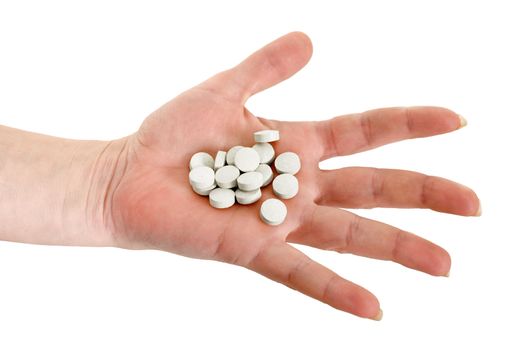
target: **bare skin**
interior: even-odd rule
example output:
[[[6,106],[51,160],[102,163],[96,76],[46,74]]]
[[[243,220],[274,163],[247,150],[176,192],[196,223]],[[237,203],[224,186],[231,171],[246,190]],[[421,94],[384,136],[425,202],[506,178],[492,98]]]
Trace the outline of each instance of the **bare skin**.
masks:
[[[284,122],[256,117],[243,106],[249,97],[293,75],[307,63],[312,53],[311,41],[303,33],[290,33],[259,50],[237,66],[221,73],[178,96],[151,114],[136,134],[110,142],[65,140],[0,128],[0,134],[18,140],[8,150],[4,167],[0,166],[0,194],[5,198],[7,193],[2,185],[7,181],[18,186],[30,186],[29,181],[69,183],[66,189],[57,190],[51,186],[40,194],[21,195],[11,198],[11,206],[0,206],[0,218],[19,213],[13,207],[23,207],[29,203],[57,203],[57,210],[21,228],[15,217],[0,224],[0,239],[33,243],[75,245],[105,245],[133,249],[159,249],[195,258],[217,260],[245,267],[341,310],[366,318],[380,319],[382,314],[377,298],[367,290],[339,276],[292,247],[288,242],[392,261],[435,276],[446,276],[450,269],[450,256],[444,249],[415,235],[385,224],[360,217],[341,208],[368,208],[379,207],[424,208],[465,216],[480,215],[480,203],[475,193],[466,187],[445,179],[402,170],[362,168],[356,167],[325,171],[319,169],[319,161],[336,156],[349,155],[404,139],[436,135],[456,130],[464,124],[463,119],[448,109],[436,107],[388,108],[343,116],[317,122]],[[281,138],[275,145],[276,152],[293,151],[301,156],[302,168],[297,175],[300,185],[299,195],[286,202],[288,213],[285,223],[277,227],[265,225],[257,216],[260,203],[221,210],[210,208],[206,197],[195,195],[188,183],[188,162],[193,152],[206,151],[213,155],[218,150],[226,150],[235,145],[252,145],[254,131],[268,128],[280,130]],[[56,160],[52,176],[43,170],[38,179],[19,177],[20,170],[36,165],[14,161],[12,148],[24,153],[38,152],[39,159],[48,156]],[[32,142],[51,144],[36,151],[23,146]],[[270,188],[263,190],[263,199],[271,196]],[[63,159],[52,155],[63,153]]]

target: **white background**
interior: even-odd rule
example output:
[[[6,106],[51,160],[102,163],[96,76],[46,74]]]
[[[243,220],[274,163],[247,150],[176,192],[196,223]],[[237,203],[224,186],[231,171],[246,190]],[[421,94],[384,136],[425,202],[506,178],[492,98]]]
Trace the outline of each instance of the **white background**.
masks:
[[[524,279],[523,178],[525,63],[524,41],[525,20],[518,1],[442,1],[431,4],[420,1],[307,2],[303,1],[228,2],[211,0],[178,2],[89,1],[82,4],[69,1],[0,1],[0,124],[69,138],[100,139],[118,138],[137,130],[143,118],[167,100],[218,71],[230,67],[261,46],[289,31],[302,30],[311,36],[315,53],[309,65],[292,79],[251,99],[247,105],[256,115],[291,120],[314,120],[378,107],[412,105],[440,105],[454,109],[469,120],[468,128],[446,135],[402,142],[366,153],[327,162],[324,167],[363,165],[409,169],[447,177],[466,184],[476,190],[484,205],[482,218],[463,218],[420,210],[375,209],[358,211],[361,215],[382,220],[419,234],[447,248],[453,260],[450,279],[431,277],[392,263],[300,247],[305,252],[347,278],[370,289],[380,299],[385,318],[377,323],[340,312],[244,269],[215,262],[194,260],[156,251],[128,251],[110,248],[72,248],[0,243],[0,349],[118,349],[239,349],[302,348],[406,349],[487,348],[524,349]]]

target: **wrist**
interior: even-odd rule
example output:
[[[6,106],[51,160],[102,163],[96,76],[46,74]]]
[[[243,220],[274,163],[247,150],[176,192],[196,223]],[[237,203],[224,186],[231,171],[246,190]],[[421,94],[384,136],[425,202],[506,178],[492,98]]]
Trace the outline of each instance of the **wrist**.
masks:
[[[113,196],[118,187],[128,165],[128,137],[110,141],[76,141],[68,173],[68,184],[64,195],[65,201],[63,207],[63,219],[64,235],[74,235],[72,244],[94,246],[116,246],[114,235],[115,230],[113,216]]]
[[[127,164],[127,138],[111,141],[84,141],[70,140],[32,133],[0,126],[0,240],[41,244],[96,246],[114,246],[112,222],[110,212],[112,197]]]

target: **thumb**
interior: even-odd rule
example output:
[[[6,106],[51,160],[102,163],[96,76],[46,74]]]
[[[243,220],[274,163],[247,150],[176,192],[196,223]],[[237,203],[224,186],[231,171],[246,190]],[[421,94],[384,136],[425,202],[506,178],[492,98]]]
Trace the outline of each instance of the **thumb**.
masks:
[[[202,83],[199,87],[211,90],[218,93],[231,100],[237,101],[243,104],[249,97],[274,85],[290,77],[304,67],[309,60],[312,54],[312,44],[307,35],[301,32],[293,32],[283,36],[268,44],[251,55],[235,67],[220,73]]]

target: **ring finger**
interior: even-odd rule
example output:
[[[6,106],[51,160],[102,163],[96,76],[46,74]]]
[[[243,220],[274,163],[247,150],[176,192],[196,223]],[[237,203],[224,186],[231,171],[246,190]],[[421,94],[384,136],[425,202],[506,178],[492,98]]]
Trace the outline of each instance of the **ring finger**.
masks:
[[[344,253],[351,253],[372,258],[393,261],[410,268],[438,276],[447,275],[450,269],[450,256],[444,249],[427,240],[413,234],[383,223],[361,217],[342,209],[314,205],[305,211],[305,215],[308,219],[297,229],[289,234],[287,238],[288,242],[303,244],[323,249],[332,250]]]

